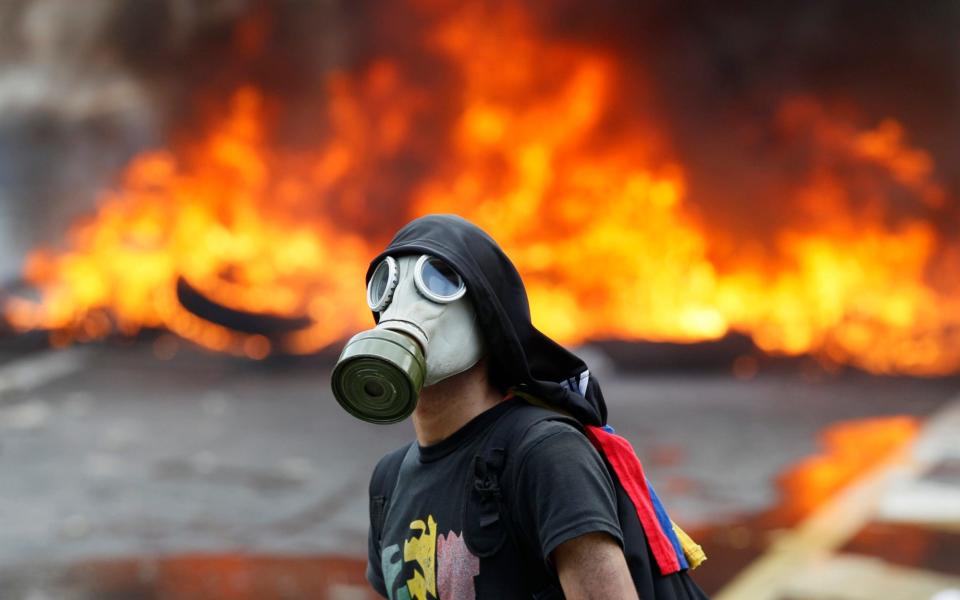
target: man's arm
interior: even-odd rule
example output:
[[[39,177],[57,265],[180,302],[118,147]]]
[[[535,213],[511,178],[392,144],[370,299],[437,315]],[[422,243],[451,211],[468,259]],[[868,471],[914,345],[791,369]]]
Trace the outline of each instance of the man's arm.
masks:
[[[556,569],[565,597],[569,600],[638,600],[638,595],[635,588],[621,547],[610,535],[603,533],[589,533],[561,543],[554,551],[551,557]]]
[[[538,425],[532,432],[530,445],[525,447],[514,497],[518,499],[517,523],[527,542],[534,549],[539,548],[547,569],[556,573],[566,597],[575,600],[587,600],[595,598],[637,600],[637,594],[623,554],[614,483],[602,459],[583,434],[565,423],[551,422]]]

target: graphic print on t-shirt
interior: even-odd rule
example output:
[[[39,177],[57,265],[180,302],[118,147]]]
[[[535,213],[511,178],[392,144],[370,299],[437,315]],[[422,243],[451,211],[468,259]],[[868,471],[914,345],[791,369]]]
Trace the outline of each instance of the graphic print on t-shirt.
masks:
[[[383,577],[390,600],[475,600],[474,577],[479,576],[480,562],[467,548],[462,535],[449,531],[444,535],[437,536],[437,522],[431,514],[424,520],[418,519],[411,522],[409,528],[413,534],[403,542],[402,558],[399,544],[393,544],[383,549],[381,556]],[[397,581],[403,574],[413,572],[403,583]]]

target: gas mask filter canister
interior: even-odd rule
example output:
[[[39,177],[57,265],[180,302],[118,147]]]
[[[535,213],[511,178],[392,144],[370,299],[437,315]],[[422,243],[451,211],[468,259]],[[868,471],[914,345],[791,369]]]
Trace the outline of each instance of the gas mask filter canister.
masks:
[[[332,387],[336,399],[347,412],[362,420],[375,423],[390,423],[403,420],[414,411],[421,389],[468,369],[477,363],[483,354],[482,337],[472,305],[466,297],[466,286],[461,276],[441,259],[428,255],[415,256],[386,257],[374,270],[367,287],[367,302],[370,309],[379,314],[379,323],[375,328],[359,333],[348,341],[332,373]]]

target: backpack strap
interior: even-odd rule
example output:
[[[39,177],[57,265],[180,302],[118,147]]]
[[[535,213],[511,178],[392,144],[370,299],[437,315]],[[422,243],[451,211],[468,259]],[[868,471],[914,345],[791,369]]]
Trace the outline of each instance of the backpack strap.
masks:
[[[379,548],[381,542],[387,513],[390,505],[390,499],[397,485],[401,468],[406,459],[411,453],[415,442],[389,453],[380,460],[376,466],[372,475],[369,489],[370,507],[370,519],[371,535]]]
[[[504,476],[515,464],[520,444],[532,427],[544,421],[564,421],[582,430],[582,426],[573,418],[543,407],[531,405],[520,399],[512,399],[513,406],[502,414],[494,424],[473,460],[473,472],[468,475],[463,513],[464,541],[471,553],[479,557],[489,557],[499,551],[509,536],[516,545],[519,541],[510,525],[504,522],[510,513],[507,509],[503,492],[503,482],[511,479],[512,475]]]

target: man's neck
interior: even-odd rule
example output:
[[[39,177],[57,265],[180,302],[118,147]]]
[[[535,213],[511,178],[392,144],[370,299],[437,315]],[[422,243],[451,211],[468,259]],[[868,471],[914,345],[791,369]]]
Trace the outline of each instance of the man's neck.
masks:
[[[413,422],[418,442],[422,446],[433,445],[447,438],[477,416],[496,405],[503,400],[502,395],[487,380],[485,360],[465,371],[423,389],[413,415]]]

